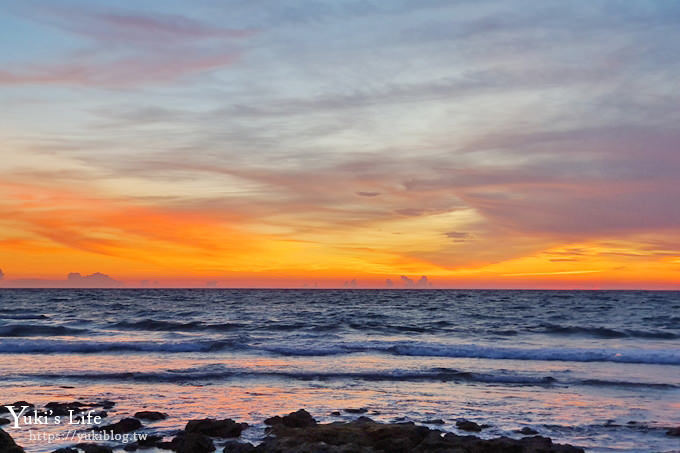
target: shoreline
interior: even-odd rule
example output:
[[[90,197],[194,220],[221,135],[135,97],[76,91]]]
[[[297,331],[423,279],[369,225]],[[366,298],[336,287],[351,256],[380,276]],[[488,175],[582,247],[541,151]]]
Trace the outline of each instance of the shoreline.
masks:
[[[154,411],[142,411],[113,423],[94,426],[80,430],[79,440],[88,440],[55,449],[53,453],[110,453],[114,451],[163,450],[179,453],[209,453],[215,451],[242,453],[292,453],[315,452],[341,453],[358,452],[453,452],[462,453],[495,452],[538,453],[583,453],[584,449],[566,444],[554,444],[550,438],[536,435],[536,431],[526,429],[516,431],[524,436],[518,439],[506,437],[482,439],[473,435],[458,435],[410,422],[379,423],[362,414],[368,411],[364,408],[346,408],[345,413],[360,415],[356,420],[319,424],[305,408],[282,416],[276,415],[263,421],[268,426],[265,438],[257,445],[241,440],[241,432],[250,425],[232,420],[207,418],[190,420],[172,436],[158,435],[149,424],[169,417],[166,413]],[[48,419],[63,416],[88,420],[96,408],[112,408],[115,404],[111,400],[97,403],[49,403],[41,410],[32,405],[29,417],[39,417],[40,423],[47,424]],[[15,442],[10,433],[0,428],[0,453],[23,453],[27,451]],[[30,403],[19,401],[10,406],[9,421],[18,423],[29,411],[22,412]],[[476,433],[488,427],[468,420],[459,420],[456,425],[461,430]],[[423,423],[432,425],[443,424],[443,420],[428,420]],[[97,417],[107,418],[106,410],[97,410]]]
[[[209,453],[215,451],[242,453],[299,453],[308,452],[345,453],[400,452],[505,453],[584,453],[584,449],[578,446],[556,443],[531,428],[516,429],[517,439],[504,436],[486,439],[475,436],[491,425],[480,425],[470,420],[460,419],[456,420],[456,428],[467,433],[462,435],[431,427],[445,424],[442,419],[424,420],[417,424],[411,421],[378,422],[363,414],[369,413],[367,408],[347,408],[333,412],[329,415],[340,417],[344,413],[359,417],[352,420],[318,423],[310,413],[303,409],[284,415],[276,415],[263,420],[267,427],[264,438],[258,445],[244,441],[240,435],[250,425],[230,419],[203,418],[177,422],[177,429],[170,434],[154,431],[154,422],[170,418],[165,412],[142,410],[111,423],[107,411],[114,409],[116,403],[109,400],[93,402],[51,402],[40,408],[22,400],[2,407],[0,418],[5,428],[27,415],[45,425],[59,417],[84,421],[99,417],[100,424],[84,423],[90,426],[82,430],[82,425],[70,443],[63,439],[58,439],[65,446],[54,449],[54,453],[111,453],[115,451],[173,451],[177,453]],[[0,453],[22,453],[26,451],[14,441],[10,432],[0,426]],[[680,428],[665,428],[667,436],[680,436]]]

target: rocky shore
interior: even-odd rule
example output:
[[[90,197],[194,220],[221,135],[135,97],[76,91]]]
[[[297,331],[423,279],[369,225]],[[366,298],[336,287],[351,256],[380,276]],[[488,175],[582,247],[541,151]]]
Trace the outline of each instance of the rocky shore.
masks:
[[[409,422],[379,423],[361,414],[367,412],[361,409],[348,409],[344,412],[360,415],[356,420],[320,424],[304,408],[290,414],[268,418],[264,422],[267,426],[265,438],[258,446],[239,440],[242,432],[249,427],[247,423],[240,423],[231,419],[203,419],[191,420],[170,439],[149,432],[143,422],[153,422],[167,418],[169,414],[152,411],[142,411],[113,423],[100,425],[91,429],[121,433],[129,433],[144,429],[147,438],[132,443],[116,445],[109,444],[81,443],[58,449],[53,453],[110,453],[115,450],[136,451],[152,448],[184,453],[208,453],[221,450],[225,453],[391,453],[560,453],[579,453],[585,450],[575,446],[553,443],[550,438],[537,435],[536,431],[526,428],[517,430],[518,438],[501,437],[492,439],[482,439],[473,435],[460,435]],[[90,410],[94,407],[111,409],[115,403],[107,401],[87,404],[78,402],[64,403],[48,403],[42,412],[62,413],[66,410]],[[0,430],[0,453],[20,453],[24,452],[6,431]],[[488,427],[468,420],[458,420],[457,427],[460,431],[479,432]],[[675,436],[680,434],[679,428],[670,428],[666,435]],[[438,420],[428,420],[428,424],[435,425]]]

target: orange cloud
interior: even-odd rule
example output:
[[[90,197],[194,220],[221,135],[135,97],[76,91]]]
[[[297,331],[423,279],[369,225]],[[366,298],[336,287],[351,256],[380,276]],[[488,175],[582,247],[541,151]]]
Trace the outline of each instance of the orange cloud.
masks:
[[[426,216],[408,217],[380,223],[376,220],[350,228],[343,224],[334,229],[327,226],[319,231],[267,229],[257,217],[249,217],[246,213],[216,212],[205,209],[192,211],[145,204],[133,200],[99,195],[90,188],[87,194],[71,189],[15,183],[1,183],[0,188],[0,260],[6,275],[5,282],[22,278],[59,279],[73,270],[90,274],[100,271],[136,287],[143,280],[159,280],[162,286],[204,286],[206,281],[217,286],[302,286],[307,284],[330,288],[355,279],[358,287],[384,287],[386,279],[414,281],[425,275],[433,287],[630,287],[678,288],[680,280],[680,246],[663,234],[650,235],[613,242],[596,241],[548,245],[542,248],[507,250],[489,237],[465,235],[466,242],[447,241],[448,216],[440,220]],[[496,247],[508,257],[495,260],[457,260],[455,266],[437,265],[437,261],[446,261],[447,246],[459,251],[469,247]],[[426,232],[427,226],[441,231],[433,235]],[[415,248],[408,247],[413,238],[420,239]]]

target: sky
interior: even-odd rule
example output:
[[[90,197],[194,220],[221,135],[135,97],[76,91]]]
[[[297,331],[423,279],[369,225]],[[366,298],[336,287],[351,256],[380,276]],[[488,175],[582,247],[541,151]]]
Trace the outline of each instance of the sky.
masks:
[[[680,289],[680,3],[665,1],[524,1],[364,0],[22,1],[3,0],[0,7],[0,286],[55,286],[86,285],[256,287],[617,288]]]

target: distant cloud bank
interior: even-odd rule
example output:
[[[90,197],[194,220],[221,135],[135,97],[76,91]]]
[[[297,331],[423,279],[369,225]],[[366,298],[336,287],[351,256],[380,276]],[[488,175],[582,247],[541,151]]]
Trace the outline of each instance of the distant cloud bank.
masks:
[[[21,279],[5,280],[4,287],[17,288],[118,288],[124,286],[122,282],[118,281],[107,275],[99,272],[84,276],[76,272],[72,272],[67,275],[66,279],[62,280],[38,279]],[[4,275],[0,269],[0,280]]]

